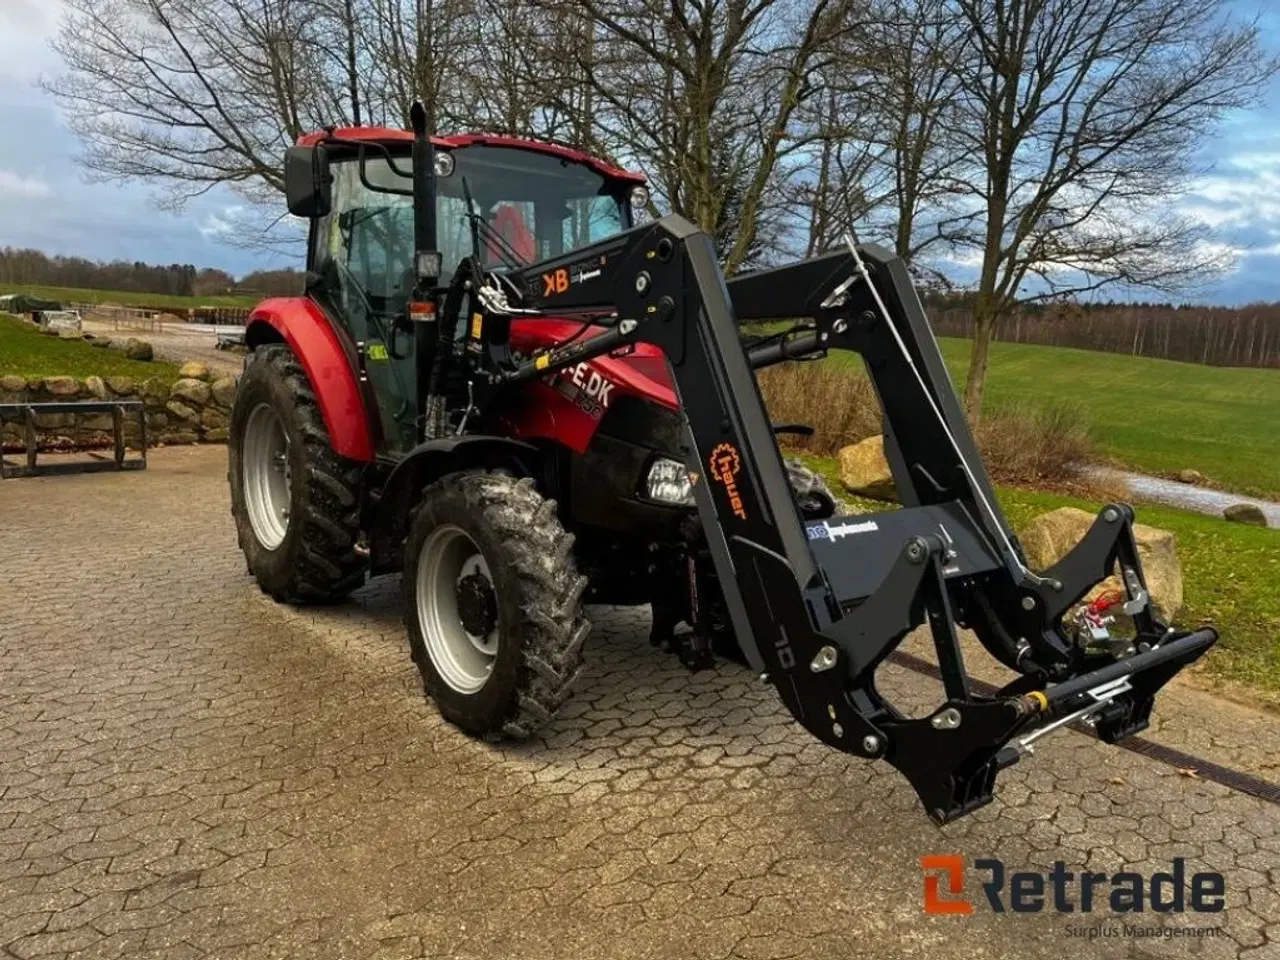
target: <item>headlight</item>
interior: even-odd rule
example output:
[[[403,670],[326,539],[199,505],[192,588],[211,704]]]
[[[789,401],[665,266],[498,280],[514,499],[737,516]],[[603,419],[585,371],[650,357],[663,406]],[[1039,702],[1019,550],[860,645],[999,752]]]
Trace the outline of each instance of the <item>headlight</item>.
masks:
[[[450,152],[442,151],[436,151],[435,156],[434,163],[436,175],[442,178],[446,178],[452,175],[455,167],[455,162],[454,158]]]
[[[649,202],[650,196],[647,187],[638,185],[631,189],[629,196],[629,201],[632,208],[637,210],[641,210],[645,208]]]
[[[694,502],[691,484],[687,469],[683,463],[664,457],[659,457],[652,463],[647,476],[647,495],[652,500],[673,505],[692,506]]]

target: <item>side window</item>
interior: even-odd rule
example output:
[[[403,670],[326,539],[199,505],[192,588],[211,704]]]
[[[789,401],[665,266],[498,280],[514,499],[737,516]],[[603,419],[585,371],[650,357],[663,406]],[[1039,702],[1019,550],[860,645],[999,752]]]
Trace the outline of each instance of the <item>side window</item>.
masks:
[[[340,214],[342,231],[348,239],[349,251],[348,269],[369,298],[375,301],[393,301],[407,297],[410,291],[406,285],[412,267],[412,207],[395,201],[399,198],[379,196],[369,198],[374,205],[350,210]]]

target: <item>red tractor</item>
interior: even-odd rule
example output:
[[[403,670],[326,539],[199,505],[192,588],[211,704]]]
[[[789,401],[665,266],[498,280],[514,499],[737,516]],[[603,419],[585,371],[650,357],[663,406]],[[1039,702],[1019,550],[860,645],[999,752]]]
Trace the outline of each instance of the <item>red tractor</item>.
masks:
[[[374,574],[401,573],[411,654],[443,716],[476,737],[525,736],[550,719],[576,681],[589,628],[584,603],[652,606],[654,643],[668,646],[695,670],[720,654],[748,662],[810,732],[847,753],[887,760],[907,776],[935,821],[947,821],[989,801],[996,772],[1026,753],[1034,738],[1070,719],[1087,719],[1108,742],[1144,728],[1159,687],[1216,641],[1214,631],[1178,632],[1159,622],[1150,606],[1125,504],[1107,506],[1081,544],[1050,571],[1032,572],[1000,511],[903,264],[876,246],[861,246],[724,282],[708,237],[677,216],[637,225],[633,214],[649,202],[643,178],[564,146],[485,135],[428,137],[420,107],[411,133],[379,128],[331,129],[301,139],[284,160],[289,211],[310,221],[305,295],[262,302],[247,321],[247,361],[232,416],[229,481],[241,548],[262,590],[289,604],[340,600]],[[834,348],[862,353],[885,412],[887,450],[904,509],[846,518],[820,479],[779,455],[776,433],[807,428],[770,424],[752,371],[782,361],[819,357]],[[926,717],[906,717],[876,691],[874,671],[912,629],[926,623],[932,631],[947,699]],[[1135,634],[1119,639],[1073,615],[1081,597],[1116,568],[1121,571]],[[1017,676],[992,698],[971,691],[955,628],[964,625]],[[744,339],[739,321],[792,320],[774,335]]]

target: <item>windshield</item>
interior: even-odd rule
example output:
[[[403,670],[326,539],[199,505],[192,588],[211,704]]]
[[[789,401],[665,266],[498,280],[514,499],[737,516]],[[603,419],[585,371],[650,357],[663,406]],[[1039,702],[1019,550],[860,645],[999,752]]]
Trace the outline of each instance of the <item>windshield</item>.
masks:
[[[466,215],[466,195],[488,228],[480,228],[480,254],[486,266],[494,268],[535,262],[619,233],[630,225],[624,184],[610,181],[584,165],[527,150],[477,145],[450,151],[455,163],[451,175],[437,178],[437,230],[443,261],[442,284],[446,284],[462,258],[472,252],[471,228]],[[383,191],[408,189],[410,181],[392,169],[386,158],[371,152],[366,156],[363,179],[358,158],[336,159],[331,166],[334,179],[332,211],[317,222],[315,268],[322,276],[331,274],[347,300],[357,299],[364,308],[380,314],[396,313],[405,306],[413,285],[413,219],[411,198]],[[399,157],[396,166],[407,173],[408,158]]]

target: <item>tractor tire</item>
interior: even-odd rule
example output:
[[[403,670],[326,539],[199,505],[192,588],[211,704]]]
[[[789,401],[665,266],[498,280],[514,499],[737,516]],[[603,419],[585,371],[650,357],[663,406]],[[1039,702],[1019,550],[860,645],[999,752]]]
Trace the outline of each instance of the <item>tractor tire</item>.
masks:
[[[807,520],[830,518],[836,513],[840,505],[838,499],[834,496],[821,476],[805,466],[801,459],[787,458],[785,464],[791,488],[802,517]]]
[[[426,694],[434,701],[443,717],[470,735],[492,740],[504,737],[525,739],[550,719],[567,698],[581,670],[583,644],[591,627],[580,604],[588,579],[577,573],[572,555],[574,539],[559,523],[555,501],[541,497],[532,480],[491,473],[450,473],[425,489],[407,538],[403,580],[405,616],[412,656],[421,674]]]
[[[279,601],[295,604],[337,602],[364,583],[367,563],[357,548],[359,533],[359,496],[363,467],[336,454],[307,376],[288,347],[274,344],[260,347],[248,357],[231,413],[228,476],[238,539],[249,569],[263,591]]]

